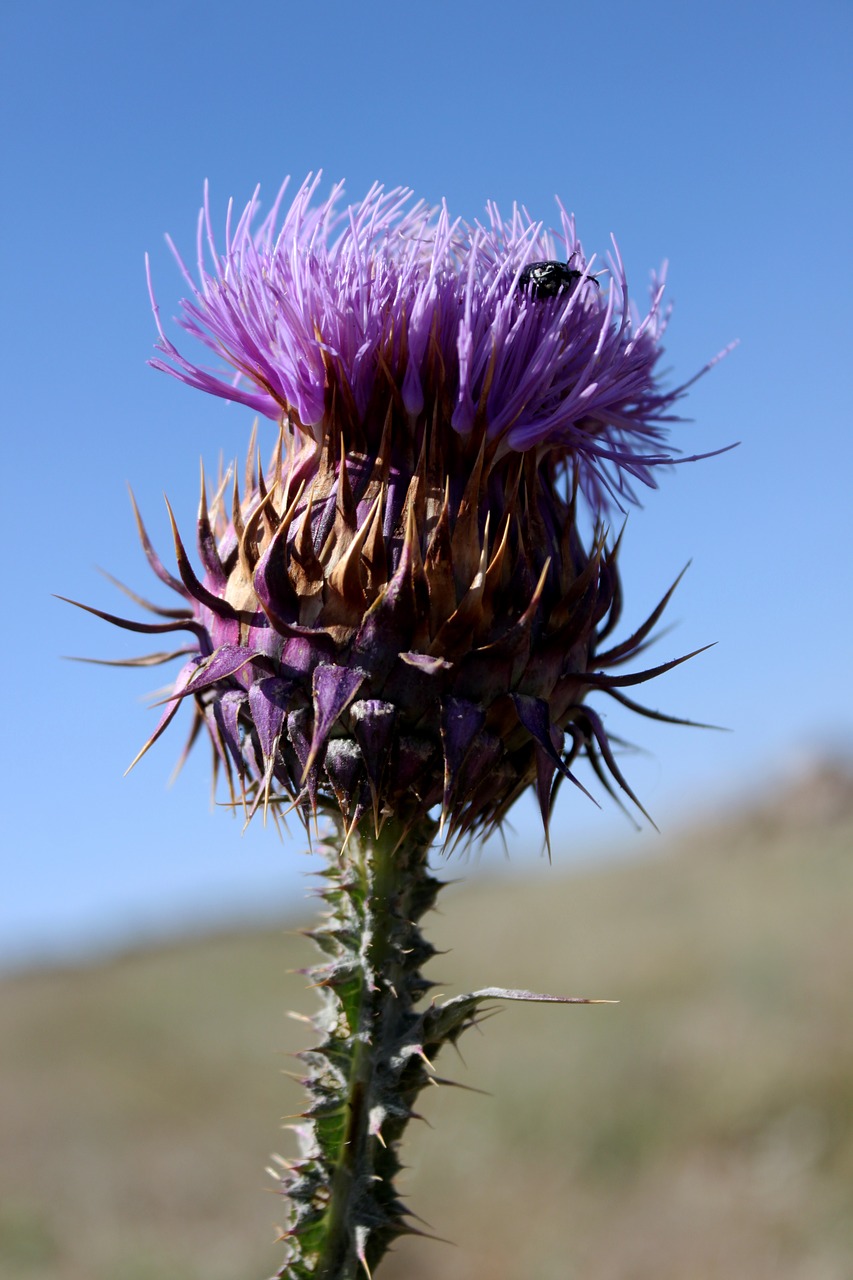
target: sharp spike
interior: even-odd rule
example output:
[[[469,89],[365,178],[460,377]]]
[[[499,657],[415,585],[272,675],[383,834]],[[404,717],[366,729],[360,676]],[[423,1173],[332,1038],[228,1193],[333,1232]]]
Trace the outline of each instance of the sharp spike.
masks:
[[[367,540],[373,529],[381,504],[381,494],[378,494],[369,511],[346,551],[327,578],[327,586],[349,606],[348,612],[352,612],[355,625],[363,615],[368,603],[362,583],[362,554]]]
[[[127,486],[141,544],[149,564],[156,576],[179,595],[189,598],[189,594],[184,584],[176,579],[166,570],[151,543],[136,502],[132,489]]]
[[[236,536],[238,540],[242,538],[244,528],[238,478],[235,467],[233,476],[231,514],[231,519]]]
[[[246,454],[244,481],[244,489],[247,494],[251,492],[253,487],[254,471],[254,459],[257,447],[258,425],[258,418],[254,417]]]
[[[186,664],[176,679],[171,697],[161,718],[153,733],[131,762],[125,772],[125,777],[131,771],[163,733],[173,719],[181,705],[183,691],[198,667],[198,658]]]
[[[469,587],[476,573],[481,553],[479,526],[480,502],[480,489],[485,449],[485,435],[483,433],[478,451],[461,500],[451,538],[453,566],[458,595],[464,593]]]
[[[431,637],[435,637],[444,623],[452,616],[457,606],[457,597],[453,566],[452,546],[450,528],[450,476],[445,479],[444,500],[428,546],[424,564],[429,596]]]
[[[347,668],[321,663],[313,672],[314,727],[307,759],[303,767],[302,780],[304,784],[311,773],[318,755],[325,744],[331,730],[355,696],[366,677],[366,673],[358,668]]]
[[[195,575],[180,536],[174,515],[167,497],[165,500],[175,546],[176,559],[182,580],[188,592],[200,603],[205,605],[220,618],[234,620],[238,620],[239,616],[236,610],[226,601],[207,590]]]
[[[167,609],[154,604],[135,592],[107,571],[97,566],[99,573],[126,596],[141,607],[154,614],[165,618],[180,619],[190,616],[186,608],[180,609]]]
[[[122,618],[116,615],[103,611],[66,597],[56,594],[54,598],[70,604],[96,616],[120,628],[144,634],[161,634],[183,630],[192,632],[200,636],[204,633],[204,628],[193,618],[189,616],[184,620],[178,620],[161,623],[144,623]]]
[[[210,517],[206,491],[206,481],[203,462],[200,462],[200,496],[197,526],[197,543],[200,557],[210,578],[219,590],[223,590],[227,580],[227,576],[219,554],[217,543],[210,522]]]
[[[648,635],[660,618],[690,565],[688,562],[653,611],[640,627],[625,641],[602,654],[596,655],[596,661],[605,666],[615,666],[618,662],[631,658],[638,646]]]
[[[113,660],[98,659],[86,656],[66,655],[59,655],[65,660],[94,665],[135,668],[134,667],[144,668],[162,665],[178,657],[198,652],[194,647],[183,647],[176,650],[155,653],[132,658]]]
[[[371,604],[388,583],[388,566],[383,529],[383,513],[386,497],[386,491],[384,483],[377,494],[376,506],[363,548],[362,557],[366,580],[364,584],[367,599]]]

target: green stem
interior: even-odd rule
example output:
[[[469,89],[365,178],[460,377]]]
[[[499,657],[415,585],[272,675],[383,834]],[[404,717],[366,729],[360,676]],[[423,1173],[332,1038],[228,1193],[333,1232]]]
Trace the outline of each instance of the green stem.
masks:
[[[427,857],[436,826],[428,819],[408,829],[387,821],[378,835],[354,832],[344,849],[328,845],[329,866],[323,895],[331,911],[312,936],[331,959],[310,972],[324,996],[324,1007],[315,1024],[326,1035],[322,1044],[302,1056],[310,1070],[305,1082],[312,1100],[303,1117],[310,1123],[300,1130],[304,1157],[294,1167],[286,1188],[294,1206],[289,1260],[278,1276],[289,1279],[355,1280],[373,1270],[392,1240],[412,1230],[392,1184],[399,1167],[395,1148],[412,1113],[411,1103],[429,1078],[424,1045],[424,1018],[413,1008],[431,984],[421,976],[420,967],[434,952],[421,935],[417,920],[433,903],[441,885],[427,873]]]
[[[297,1129],[303,1154],[283,1182],[292,1207],[287,1260],[277,1280],[361,1280],[372,1273],[391,1243],[402,1234],[422,1234],[409,1224],[407,1210],[395,1192],[394,1180],[400,1168],[396,1151],[420,1090],[434,1078],[431,1065],[441,1048],[477,1021],[483,1004],[501,1000],[564,1003],[598,1003],[583,997],[548,996],[529,991],[489,987],[419,1010],[415,1007],[432,984],[423,978],[420,968],[435,952],[422,936],[418,921],[434,903],[441,885],[428,872],[427,857],[437,827],[425,817],[409,826],[387,820],[377,835],[366,823],[345,842],[327,843],[328,862],[322,894],[329,909],[324,921],[311,935],[328,959],[308,972],[322,995],[323,1007],[315,1022],[322,1043],[300,1056],[307,1067],[308,1106]]]

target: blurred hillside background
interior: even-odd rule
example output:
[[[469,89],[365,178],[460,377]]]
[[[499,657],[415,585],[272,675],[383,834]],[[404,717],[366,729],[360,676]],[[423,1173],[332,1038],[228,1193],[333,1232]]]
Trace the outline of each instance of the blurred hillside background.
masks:
[[[4,806],[0,897],[0,1276],[20,1280],[224,1280],[269,1274],[279,1258],[271,1225],[284,1216],[260,1170],[285,1140],[276,1118],[299,1107],[297,1086],[277,1073],[306,1032],[283,1011],[313,1007],[293,969],[307,962],[306,943],[283,931],[307,921],[304,838],[241,825],[209,804],[208,760],[200,750],[171,790],[165,784],[183,741],[179,728],[126,780],[121,774],[153,727],[157,676],[61,663],[60,654],[125,657],[145,646],[54,600],[51,591],[120,612],[126,603],[94,566],[153,596],[123,486],[132,483],[155,543],[168,555],[165,489],[185,530],[196,515],[198,463],[243,456],[252,418],[145,368],[156,337],[143,278],[147,250],[166,324],[185,288],[162,237],[167,230],[191,260],[203,183],[209,177],[216,228],[260,186],[265,208],[284,178],[320,168],[358,199],[376,179],[476,220],[489,198],[554,221],[556,193],[575,214],[586,252],[605,255],[615,232],[638,306],[664,258],[674,307],[664,362],[676,384],[735,338],[741,346],[692,390],[673,441],[689,455],[743,441],[733,453],[673,470],[629,517],[624,543],[625,626],[644,616],[691,557],[656,659],[719,643],[654,686],[651,705],[732,729],[725,734],[638,723],[611,707],[607,727],[642,747],[622,767],[664,833],[634,834],[621,813],[562,795],[548,868],[533,807],[519,806],[506,841],[446,873],[468,881],[448,890],[432,936],[453,951],[432,966],[451,992],[500,983],[621,998],[613,1008],[505,1010],[441,1067],[491,1097],[435,1089],[407,1154],[412,1205],[458,1247],[407,1241],[383,1276],[547,1280],[852,1280],[853,1102],[850,762],[853,746],[851,541],[850,150],[853,9],[845,0],[703,7],[666,0],[545,0],[528,13],[501,0],[405,9],[384,0],[310,6],[269,0],[238,10],[218,0],[150,0],[144,5],[7,0],[0,15],[0,83],[4,97],[2,234],[4,391]]]
[[[645,861],[621,861],[540,879],[459,884],[446,888],[429,934],[447,952],[430,963],[431,975],[449,995],[494,983],[619,998],[619,1005],[594,1007],[508,1006],[437,1063],[440,1073],[489,1096],[439,1086],[419,1101],[427,1124],[411,1126],[401,1184],[412,1206],[448,1244],[404,1239],[381,1274],[391,1280],[718,1280],[849,1280],[853,1273],[853,1021],[849,1015],[853,975],[853,775],[826,766],[721,823],[685,831]],[[285,1210],[264,1170],[272,1152],[294,1155],[292,1134],[281,1133],[277,1118],[301,1109],[291,1053],[307,1044],[308,1027],[285,1016],[286,1009],[312,1013],[315,999],[292,969],[306,962],[307,940],[280,930],[223,934],[86,967],[19,975],[0,983],[0,1274],[7,1280],[214,1280],[270,1276],[282,1258],[274,1239]]]

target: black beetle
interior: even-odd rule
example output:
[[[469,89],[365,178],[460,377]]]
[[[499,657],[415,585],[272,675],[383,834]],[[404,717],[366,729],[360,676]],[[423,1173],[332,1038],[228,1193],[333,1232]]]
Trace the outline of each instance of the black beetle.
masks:
[[[534,297],[545,298],[554,297],[564,290],[572,290],[580,280],[589,280],[598,287],[598,283],[595,277],[571,268],[568,262],[550,261],[536,261],[527,264],[520,274],[518,286],[522,290],[529,289]]]

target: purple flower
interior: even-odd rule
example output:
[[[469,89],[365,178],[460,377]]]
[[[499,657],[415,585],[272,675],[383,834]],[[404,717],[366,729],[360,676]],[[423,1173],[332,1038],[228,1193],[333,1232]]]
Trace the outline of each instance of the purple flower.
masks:
[[[499,454],[532,450],[566,466],[597,513],[636,499],[633,481],[655,487],[655,469],[681,459],[666,442],[676,405],[690,383],[665,391],[656,376],[668,314],[662,309],[663,281],[654,284],[649,312],[641,322],[629,303],[625,273],[615,243],[606,268],[595,276],[576,235],[574,221],[560,204],[560,231],[553,234],[516,207],[506,223],[492,203],[483,224],[452,220],[445,205],[432,211],[401,188],[388,192],[375,185],[361,203],[342,207],[340,183],[325,201],[312,207],[320,177],[305,181],[278,225],[287,183],[255,233],[256,196],[234,226],[229,204],[223,253],[216,247],[207,198],[198,220],[197,284],[173,247],[191,292],[182,302],[181,325],[231,368],[232,378],[186,359],[164,333],[152,295],[163,357],[150,363],[191,385],[247,405],[273,421],[288,422],[320,443],[332,418],[348,417],[352,443],[371,451],[381,439],[390,388],[413,422],[436,415],[463,436],[481,426]],[[545,298],[523,283],[525,267],[541,260],[569,263],[573,285]]]
[[[411,201],[409,191],[373,188],[362,203],[339,210],[340,189],[312,208],[317,181],[304,183],[276,232],[283,192],[255,236],[253,199],[234,229],[229,208],[224,255],[216,252],[206,200],[198,230],[198,284],[182,305],[182,325],[232,367],[232,381],[187,361],[161,331],[159,368],[198,388],[244,403],[279,423],[279,443],[266,473],[250,459],[243,494],[202,496],[197,534],[199,573],[174,529],[178,578],[165,569],[139,526],[151,567],[183,602],[152,624],[109,620],[147,633],[188,632],[190,643],[153,743],[185,701],[195,707],[191,742],[205,726],[213,743],[215,768],[236,779],[248,814],[272,802],[295,804],[306,819],[319,808],[339,814],[351,830],[369,819],[378,833],[387,817],[409,825],[438,809],[452,832],[467,838],[496,827],[525,787],[536,789],[545,827],[562,780],[583,788],[572,767],[584,755],[608,791],[614,783],[637,803],[614,758],[603,721],[589,701],[604,694],[641,714],[663,718],[634,702],[625,691],[676,664],[625,673],[625,662],[643,650],[668,598],[625,641],[613,641],[622,606],[615,548],[607,549],[601,520],[610,505],[634,496],[632,481],[654,485],[654,469],[675,460],[663,441],[684,387],[664,393],[654,379],[665,322],[659,285],[643,322],[633,317],[618,252],[597,277],[564,210],[556,239],[516,209],[507,224],[493,205],[474,228]],[[594,527],[583,537],[578,522],[578,489],[591,506]]]

